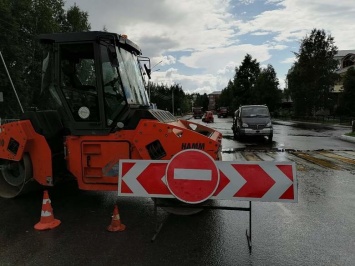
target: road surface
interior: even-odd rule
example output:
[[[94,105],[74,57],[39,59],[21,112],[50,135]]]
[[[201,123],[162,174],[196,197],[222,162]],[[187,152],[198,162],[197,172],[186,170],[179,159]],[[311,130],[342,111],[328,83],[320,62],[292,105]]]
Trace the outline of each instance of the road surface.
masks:
[[[101,192],[79,191],[74,184],[69,183],[49,190],[55,217],[63,222],[60,226],[50,231],[36,231],[33,227],[40,219],[42,200],[42,192],[11,200],[0,199],[0,265],[165,265],[354,265],[355,257],[355,179],[355,144],[342,141],[338,137],[349,129],[340,128],[320,129],[300,128],[281,125],[275,125],[274,142],[270,144],[263,140],[248,140],[241,142],[233,140],[230,128],[231,118],[219,118],[215,117],[215,122],[212,126],[224,133],[223,146],[223,160],[240,161],[291,161],[296,163],[298,182],[298,203],[278,203],[252,202],[252,253],[249,253],[245,233],[248,226],[248,216],[246,212],[223,210],[205,210],[198,214],[190,216],[180,216],[170,215],[160,209],[155,217],[153,201],[148,198],[118,198],[115,192]],[[118,203],[121,220],[127,227],[125,231],[112,233],[105,230],[111,222],[113,206]],[[220,201],[212,204],[224,206],[248,206],[248,202]],[[155,241],[151,242],[156,225],[165,220],[163,226]]]

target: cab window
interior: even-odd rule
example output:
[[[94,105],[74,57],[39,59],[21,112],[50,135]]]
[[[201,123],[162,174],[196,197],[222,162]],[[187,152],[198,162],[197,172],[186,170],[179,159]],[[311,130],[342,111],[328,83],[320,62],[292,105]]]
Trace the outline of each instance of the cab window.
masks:
[[[99,121],[99,111],[97,90],[95,69],[94,52],[94,48],[92,44],[88,43],[82,43],[80,44],[68,44],[60,45],[60,87],[62,91],[71,112],[76,121]]]

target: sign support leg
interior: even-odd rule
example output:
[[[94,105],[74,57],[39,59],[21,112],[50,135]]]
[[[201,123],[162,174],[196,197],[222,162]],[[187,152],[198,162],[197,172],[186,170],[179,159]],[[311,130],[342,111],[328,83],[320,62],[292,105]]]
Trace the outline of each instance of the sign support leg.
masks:
[[[249,228],[246,229],[246,236],[248,244],[249,251],[251,254],[252,250],[252,203],[253,202],[249,201],[249,207],[239,207],[217,206],[207,206],[209,205],[201,206],[180,206],[183,208],[197,208],[195,207],[206,209],[218,209],[231,210],[244,211],[248,211],[249,213]],[[166,221],[170,214],[159,224],[158,219],[157,207],[172,207],[176,208],[180,207],[175,205],[174,206],[162,205],[156,202],[156,199],[154,199],[154,205],[155,227],[155,233],[150,242],[154,242],[162,227]]]
[[[158,220],[157,206],[156,199],[154,199],[154,208],[155,224],[155,233],[152,238],[151,241],[152,242],[154,242],[157,236],[161,230],[163,225],[165,222],[167,218],[167,216],[159,225]]]
[[[251,241],[252,233],[252,212],[251,201],[249,201],[249,235],[248,232],[248,228],[246,231],[246,235],[248,243],[249,251],[250,253],[252,249],[252,239]]]

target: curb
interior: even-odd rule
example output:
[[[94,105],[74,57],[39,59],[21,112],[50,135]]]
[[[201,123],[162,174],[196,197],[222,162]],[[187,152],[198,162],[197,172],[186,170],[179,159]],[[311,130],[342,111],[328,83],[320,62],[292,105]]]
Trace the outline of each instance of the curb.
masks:
[[[355,143],[355,137],[345,136],[347,135],[341,135],[340,137],[342,140],[350,142]]]

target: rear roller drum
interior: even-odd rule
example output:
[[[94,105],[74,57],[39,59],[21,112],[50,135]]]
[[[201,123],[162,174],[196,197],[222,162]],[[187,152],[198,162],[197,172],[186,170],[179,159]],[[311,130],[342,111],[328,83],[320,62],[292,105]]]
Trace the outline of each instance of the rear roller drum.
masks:
[[[19,195],[24,192],[29,182],[32,178],[32,165],[31,160],[28,154],[24,154],[23,158],[19,161],[5,160],[1,166],[0,175],[0,197],[7,198],[13,198]],[[34,183],[33,181],[29,183]]]

